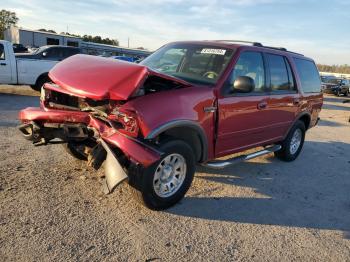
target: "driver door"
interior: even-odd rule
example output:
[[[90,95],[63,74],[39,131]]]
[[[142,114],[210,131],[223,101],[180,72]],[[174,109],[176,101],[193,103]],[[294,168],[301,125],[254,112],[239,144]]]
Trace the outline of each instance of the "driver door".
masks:
[[[267,128],[272,122],[267,111],[269,98],[268,93],[266,77],[266,69],[262,53],[251,51],[244,51],[241,54],[231,74],[224,85],[222,91],[223,97],[218,99],[218,108],[219,114],[216,145],[215,147],[216,157],[222,156],[248,149],[266,143],[270,138],[269,133]],[[248,93],[239,93],[232,90],[234,81],[240,76],[247,76],[253,79],[255,85],[254,90]]]

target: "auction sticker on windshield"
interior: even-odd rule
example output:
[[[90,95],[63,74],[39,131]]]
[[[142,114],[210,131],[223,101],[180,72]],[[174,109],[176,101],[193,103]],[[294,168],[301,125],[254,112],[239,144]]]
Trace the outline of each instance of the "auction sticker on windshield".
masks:
[[[201,53],[204,54],[210,54],[221,55],[225,55],[226,51],[225,49],[217,49],[205,48],[201,50]]]

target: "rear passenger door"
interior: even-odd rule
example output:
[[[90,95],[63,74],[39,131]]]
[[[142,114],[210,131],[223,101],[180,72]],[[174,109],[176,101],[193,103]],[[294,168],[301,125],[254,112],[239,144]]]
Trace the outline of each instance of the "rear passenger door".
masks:
[[[298,93],[296,85],[295,77],[292,71],[290,63],[287,57],[275,54],[265,53],[265,57],[268,66],[269,82],[270,95],[269,96],[267,111],[267,117],[272,121],[272,125],[269,126],[269,137],[273,140],[279,140],[284,137],[295,118],[298,113],[301,101],[300,96]]]

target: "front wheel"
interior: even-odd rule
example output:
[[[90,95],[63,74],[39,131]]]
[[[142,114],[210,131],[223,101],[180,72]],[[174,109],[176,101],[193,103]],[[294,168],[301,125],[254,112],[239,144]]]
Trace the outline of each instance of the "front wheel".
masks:
[[[137,199],[151,209],[156,210],[160,210],[168,208],[180,201],[184,196],[188,190],[192,182],[195,171],[195,160],[193,152],[190,146],[186,143],[180,140],[173,140],[168,142],[167,142],[160,146],[160,151],[164,152],[161,159],[151,166],[145,169],[140,180],[139,185],[135,185],[138,190],[135,189],[135,195]]]
[[[282,146],[281,150],[275,152],[275,156],[280,159],[287,162],[293,161],[297,158],[300,153],[304,143],[305,136],[305,132],[306,130],[305,125],[302,121],[298,120],[291,129],[288,134],[285,140],[281,142],[281,146]]]

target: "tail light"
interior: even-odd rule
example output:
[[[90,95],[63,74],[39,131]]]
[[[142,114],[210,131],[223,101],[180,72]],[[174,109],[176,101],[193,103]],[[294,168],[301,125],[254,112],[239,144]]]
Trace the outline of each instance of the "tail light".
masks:
[[[123,110],[125,111],[121,111],[115,112],[115,113],[108,116],[109,120],[115,121],[121,124],[122,126],[118,131],[125,134],[133,137],[137,137],[139,133],[139,128],[137,120],[137,116],[135,112],[129,111]]]

